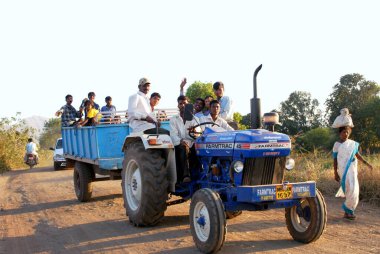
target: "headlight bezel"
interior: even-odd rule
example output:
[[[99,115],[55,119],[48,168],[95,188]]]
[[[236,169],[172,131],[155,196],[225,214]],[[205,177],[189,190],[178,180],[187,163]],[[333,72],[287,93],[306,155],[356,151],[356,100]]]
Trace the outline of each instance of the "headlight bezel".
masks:
[[[244,163],[241,161],[239,160],[235,160],[237,161],[233,161],[231,167],[232,165],[232,167],[236,174],[237,173],[242,173],[244,169]]]

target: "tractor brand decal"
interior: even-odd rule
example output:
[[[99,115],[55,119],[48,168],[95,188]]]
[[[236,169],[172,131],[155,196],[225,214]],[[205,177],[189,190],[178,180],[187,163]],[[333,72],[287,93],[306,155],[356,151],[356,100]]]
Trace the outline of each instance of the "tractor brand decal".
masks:
[[[301,197],[309,197],[310,195],[310,186],[306,185],[307,186],[293,186],[293,193],[296,195],[294,196]]]
[[[283,149],[290,148],[290,142],[282,142],[280,143],[257,143],[251,144],[250,149],[274,149],[272,148]]]
[[[273,139],[277,140],[282,138],[282,136],[266,136],[262,138],[264,139],[268,139],[273,140]]]
[[[261,188],[257,189],[257,195],[260,196],[266,196],[275,195],[276,193],[275,187],[269,187],[267,188]]]
[[[280,152],[263,152],[263,156],[276,156],[280,155]]]
[[[263,201],[269,201],[274,200],[274,196],[260,196],[260,200]]]
[[[207,150],[208,149],[233,149],[233,147],[234,143],[211,143],[209,144],[205,144]]]
[[[236,149],[250,149],[250,144],[248,143],[236,143],[235,146]]]
[[[296,193],[301,193],[310,192],[310,186],[294,186],[293,188],[293,192]]]

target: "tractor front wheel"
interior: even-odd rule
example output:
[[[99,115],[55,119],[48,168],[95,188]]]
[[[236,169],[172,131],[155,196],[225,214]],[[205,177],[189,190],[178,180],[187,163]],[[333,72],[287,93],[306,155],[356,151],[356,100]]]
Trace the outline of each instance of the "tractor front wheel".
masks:
[[[192,198],[190,208],[190,226],[193,239],[198,249],[204,253],[213,253],[221,249],[225,241],[226,227],[226,220],[223,203],[219,196],[219,194],[208,188],[196,191]]]
[[[327,217],[326,206],[324,199],[321,193],[317,190],[315,197],[311,197],[302,199],[298,205],[285,209],[285,215],[287,227],[289,232],[293,238],[295,240],[302,243],[309,243],[317,240],[322,234],[325,228],[326,224]]]

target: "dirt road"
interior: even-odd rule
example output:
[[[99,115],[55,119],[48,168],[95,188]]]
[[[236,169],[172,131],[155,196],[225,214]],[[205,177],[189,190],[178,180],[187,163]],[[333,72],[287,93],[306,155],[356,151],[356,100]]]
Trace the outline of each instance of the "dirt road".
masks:
[[[129,223],[124,210],[121,192],[120,181],[95,182],[92,202],[82,203],[77,201],[73,190],[72,177],[72,170],[55,171],[51,168],[37,168],[30,170],[16,170],[0,176],[0,253],[140,253],[198,253],[190,233],[188,216],[189,202],[169,207],[162,222],[157,227],[135,228]],[[327,197],[328,216],[327,229],[317,242],[306,245],[298,243],[292,240],[285,226],[283,210],[274,210],[262,212],[245,212],[240,216],[228,221],[227,239],[221,253],[253,253],[257,252],[280,253],[380,253],[380,208],[363,203],[359,204],[357,221],[343,221],[340,208],[341,200]]]

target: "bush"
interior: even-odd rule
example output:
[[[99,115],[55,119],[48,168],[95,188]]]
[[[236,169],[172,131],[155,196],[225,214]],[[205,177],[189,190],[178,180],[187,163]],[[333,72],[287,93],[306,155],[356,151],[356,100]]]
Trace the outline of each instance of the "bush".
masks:
[[[315,128],[296,138],[296,149],[305,151],[314,152],[316,149],[319,150],[321,149],[325,151],[329,151],[333,148],[334,143],[337,139],[337,135],[334,133],[332,129],[328,128]]]
[[[24,163],[23,164],[23,159],[25,152],[25,146],[29,137],[33,136],[33,129],[26,127],[25,123],[19,118],[19,114],[15,117],[7,118],[2,118],[0,121],[0,173],[2,173],[13,168],[22,167]]]

